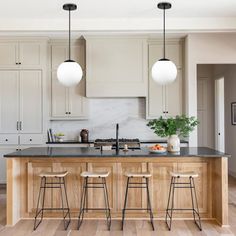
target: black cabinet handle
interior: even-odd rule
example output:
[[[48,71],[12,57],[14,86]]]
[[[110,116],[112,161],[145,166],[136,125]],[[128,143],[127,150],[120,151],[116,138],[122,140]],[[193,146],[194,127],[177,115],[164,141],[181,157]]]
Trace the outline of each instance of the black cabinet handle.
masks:
[[[68,114],[71,114],[71,112],[68,112]]]
[[[16,62],[15,64],[17,65],[20,64]]]
[[[21,65],[21,62],[17,63],[20,65]]]
[[[168,113],[168,111],[165,112]]]
[[[28,140],[31,141],[32,141],[32,139]]]
[[[68,114],[68,112],[65,112],[65,114]]]
[[[5,139],[5,141],[8,141],[8,139]]]

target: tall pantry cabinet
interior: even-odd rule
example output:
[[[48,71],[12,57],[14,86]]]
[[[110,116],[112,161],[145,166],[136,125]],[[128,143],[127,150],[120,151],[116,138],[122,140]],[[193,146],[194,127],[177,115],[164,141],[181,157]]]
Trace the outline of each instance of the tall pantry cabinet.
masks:
[[[43,144],[45,131],[45,123],[44,121],[45,111],[44,101],[46,88],[47,54],[47,46],[48,40],[44,38],[2,38],[0,41],[0,156],[2,156],[7,153],[32,145],[39,145]],[[0,183],[5,183],[6,178],[5,158],[0,158]]]

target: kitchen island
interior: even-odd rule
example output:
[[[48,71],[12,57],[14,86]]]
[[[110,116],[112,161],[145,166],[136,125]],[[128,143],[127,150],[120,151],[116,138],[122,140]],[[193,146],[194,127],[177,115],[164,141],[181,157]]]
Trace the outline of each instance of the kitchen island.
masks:
[[[155,219],[164,219],[168,196],[170,180],[169,171],[195,171],[200,175],[195,181],[200,212],[202,219],[214,219],[222,226],[228,225],[228,155],[209,148],[191,148],[185,147],[181,148],[180,153],[174,154],[169,153],[157,154],[151,154],[147,148],[142,148],[139,150],[119,151],[111,150],[102,152],[98,149],[90,147],[85,148],[67,147],[39,147],[35,148],[30,148],[5,155],[7,159],[7,225],[15,225],[22,218],[33,218],[35,211],[40,183],[40,179],[37,175],[42,171],[62,171],[67,170],[69,173],[66,180],[69,203],[73,218],[77,217],[79,212],[82,184],[82,179],[79,174],[83,171],[110,171],[107,181],[110,205],[113,219],[120,219],[123,206],[126,183],[126,179],[124,175],[125,171],[135,171],[142,172],[148,171],[153,175],[150,179],[150,192],[153,211]],[[146,194],[145,190],[135,189],[131,189],[129,193],[128,206],[135,208],[145,207],[146,201]],[[191,207],[191,203],[189,189],[181,189],[181,191],[176,190],[175,199],[175,206],[179,208]],[[98,189],[91,189],[89,192],[89,207],[103,207],[104,202],[103,197],[103,192]],[[58,190],[54,189],[46,193],[45,207],[60,207],[60,200]],[[148,214],[144,211],[131,211],[127,213],[127,218],[149,218]],[[174,218],[184,219],[193,217],[189,211],[182,211],[174,214]],[[104,218],[104,214],[95,210],[85,214],[86,218]],[[61,212],[45,212],[45,217],[56,218],[61,216]]]

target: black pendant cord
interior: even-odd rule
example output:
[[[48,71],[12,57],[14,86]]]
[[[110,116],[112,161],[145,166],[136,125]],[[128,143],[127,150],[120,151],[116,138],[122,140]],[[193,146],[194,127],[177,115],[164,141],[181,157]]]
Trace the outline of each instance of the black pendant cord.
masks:
[[[69,10],[69,60],[71,60],[71,10]]]
[[[165,53],[166,55],[165,48],[165,6],[164,8],[163,11],[164,9],[163,18],[163,57],[165,60]]]

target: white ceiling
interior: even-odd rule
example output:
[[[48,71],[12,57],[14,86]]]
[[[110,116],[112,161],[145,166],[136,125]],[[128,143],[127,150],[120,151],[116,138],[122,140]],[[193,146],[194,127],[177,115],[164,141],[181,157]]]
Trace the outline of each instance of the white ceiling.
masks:
[[[78,10],[72,13],[72,22],[73,30],[86,32],[99,31],[114,31],[159,32],[162,27],[162,11],[156,8],[156,4],[161,1],[151,0],[120,0],[116,1],[112,0],[79,0],[81,1],[72,0],[71,2],[78,4]],[[167,11],[167,24],[168,30],[175,32],[194,31],[236,31],[236,0],[170,0],[173,8]],[[0,11],[0,31],[10,31],[66,31],[68,22],[68,13],[62,10],[62,5],[68,1],[64,0],[1,0]]]

